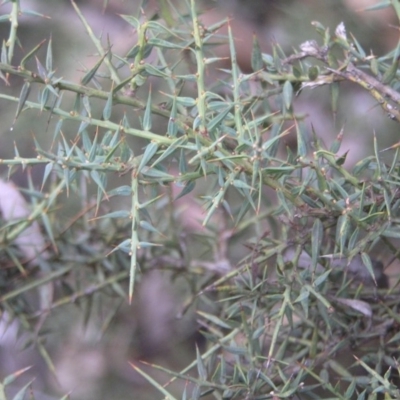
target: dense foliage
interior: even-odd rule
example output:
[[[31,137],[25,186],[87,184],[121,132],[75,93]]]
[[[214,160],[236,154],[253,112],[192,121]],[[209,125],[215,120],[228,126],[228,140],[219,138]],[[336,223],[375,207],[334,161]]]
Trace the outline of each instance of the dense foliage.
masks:
[[[96,48],[96,63],[81,74],[79,81],[69,81],[58,75],[53,59],[53,39],[41,42],[16,63],[14,54],[18,41],[18,18],[26,12],[17,0],[11,2],[9,39],[3,42],[0,67],[2,81],[8,86],[18,77],[24,81],[18,98],[1,91],[0,98],[15,103],[15,120],[10,134],[18,130],[21,118],[40,118],[42,129],[52,134],[35,137],[35,157],[19,155],[17,141],[14,157],[0,160],[11,178],[19,167],[28,174],[28,187],[22,191],[30,206],[4,175],[0,205],[2,213],[1,237],[0,308],[9,322],[16,320],[54,375],[58,375],[45,340],[64,307],[76,304],[88,321],[95,308],[102,308],[101,334],[111,329],[121,304],[135,304],[135,294],[145,276],[157,271],[170,281],[179,300],[179,317],[189,319],[188,337],[199,328],[203,339],[198,340],[195,359],[180,371],[154,365],[150,368],[130,358],[131,366],[167,399],[370,398],[399,398],[399,291],[396,279],[388,280],[384,268],[398,258],[399,220],[399,145],[381,150],[376,135],[366,134],[363,142],[371,139],[372,153],[349,166],[341,144],[346,128],[338,129],[337,138],[323,139],[296,106],[305,91],[325,86],[330,89],[332,118],[339,112],[341,88],[347,83],[368,93],[387,116],[400,123],[400,81],[398,71],[399,47],[380,57],[368,53],[342,23],[332,30],[314,21],[315,35],[288,56],[276,42],[268,55],[262,53],[254,36],[250,74],[242,73],[236,61],[235,46],[228,19],[211,26],[200,24],[194,0],[177,9],[165,1],[160,13],[148,20],[142,14],[121,16],[136,34],[135,42],[126,54],[114,53],[113,44],[96,36],[75,1],[71,3]],[[230,63],[213,53],[224,40],[230,51]],[[400,4],[393,0],[380,3],[375,8],[391,7],[400,20]],[[162,370],[172,377],[166,385],[152,376]],[[0,392],[15,378],[21,371],[3,380]],[[226,38],[218,32],[227,26]],[[384,259],[376,261],[377,248]]]

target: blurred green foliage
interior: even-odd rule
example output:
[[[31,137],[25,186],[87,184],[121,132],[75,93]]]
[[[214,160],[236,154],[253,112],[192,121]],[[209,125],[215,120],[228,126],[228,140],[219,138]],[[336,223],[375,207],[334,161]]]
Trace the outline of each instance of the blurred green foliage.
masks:
[[[60,4],[47,11],[72,10],[95,50],[91,66],[66,54],[67,46],[49,33],[45,41],[19,34],[21,28],[30,33],[36,26],[20,24],[23,17],[47,18],[41,12],[27,10],[16,0],[2,17],[10,29],[1,51],[0,76],[5,84],[0,96],[5,105],[4,126],[15,141],[12,155],[3,155],[0,162],[6,169],[0,195],[1,223],[0,305],[4,324],[15,328],[27,347],[35,347],[48,370],[62,381],[68,375],[62,354],[74,354],[73,366],[90,382],[108,375],[133,376],[137,398],[198,399],[336,398],[341,399],[399,398],[398,278],[388,280],[386,265],[397,264],[399,231],[399,145],[382,148],[378,139],[387,132],[364,132],[363,142],[370,142],[370,154],[362,155],[341,145],[347,128],[338,129],[334,138],[320,133],[297,107],[321,87],[328,87],[330,114],[324,114],[323,123],[354,116],[353,107],[342,107],[342,91],[351,87],[370,98],[376,112],[400,123],[398,46],[378,56],[346,29],[347,19],[329,28],[314,20],[306,41],[301,41],[289,52],[275,40],[265,53],[257,36],[253,36],[249,74],[242,71],[238,63],[239,47],[228,19],[205,26],[195,0],[175,4],[160,0],[148,14],[145,2],[120,19],[132,34],[130,46],[119,47],[108,36],[95,33],[80,3]],[[68,343],[80,317],[89,334],[88,342],[101,345],[103,358],[93,354],[96,366],[83,368],[83,352]],[[0,399],[6,399],[6,388],[27,371],[22,369],[7,376],[0,387]],[[6,176],[15,177],[23,171],[28,185],[21,192],[5,181]],[[399,2],[392,0],[375,4],[374,10],[390,10],[400,20]],[[112,378],[90,395],[81,392],[80,398],[116,397],[105,389]],[[27,121],[35,151],[20,150],[27,136]],[[304,7],[300,1],[285,12],[295,14]],[[14,398],[22,398],[31,386],[30,380]],[[158,359],[168,342],[168,361]],[[17,95],[8,89],[21,81]],[[143,382],[148,382],[154,391],[147,393]],[[229,51],[228,61],[221,48]]]

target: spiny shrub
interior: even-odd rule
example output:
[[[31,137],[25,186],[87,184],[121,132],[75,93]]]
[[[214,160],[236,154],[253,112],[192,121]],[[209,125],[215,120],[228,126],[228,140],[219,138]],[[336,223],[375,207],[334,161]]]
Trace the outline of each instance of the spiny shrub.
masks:
[[[0,76],[7,86],[19,78],[24,82],[17,98],[1,90],[0,99],[16,104],[11,136],[26,119],[37,118],[46,134],[33,133],[36,155],[27,158],[19,154],[17,141],[13,158],[0,159],[11,177],[18,168],[28,171],[28,187],[22,191],[28,204],[14,186],[4,180],[0,203],[2,213],[0,286],[2,312],[18,322],[35,343],[50,369],[57,373],[46,346],[44,325],[68,304],[101,299],[107,306],[110,324],[121,300],[135,304],[135,290],[147,272],[158,270],[176,284],[181,296],[181,314],[192,313],[204,338],[192,363],[179,372],[153,365],[172,376],[167,385],[157,381],[136,362],[130,364],[167,399],[368,398],[398,398],[399,294],[397,282],[388,283],[383,266],[373,255],[377,247],[384,249],[386,263],[398,258],[399,145],[385,149],[392,159],[386,162],[375,135],[371,140],[373,151],[350,168],[346,167],[346,153],[341,148],[343,129],[325,145],[304,115],[296,113],[295,104],[305,91],[322,86],[330,88],[332,115],[337,112],[344,81],[368,93],[391,119],[400,122],[398,47],[379,57],[367,53],[341,23],[333,32],[315,21],[315,36],[288,55],[275,43],[270,54],[262,54],[254,36],[251,74],[242,74],[237,64],[233,37],[228,19],[212,26],[201,25],[194,0],[177,8],[164,1],[161,14],[147,20],[143,14],[121,16],[137,35],[132,47],[125,54],[116,54],[111,43],[97,37],[77,5],[70,1],[97,51],[97,61],[75,81],[63,80],[53,59],[54,42],[50,36],[16,62],[18,19],[27,11],[15,0],[2,20],[10,20],[10,33],[1,50]],[[230,49],[230,68],[218,68],[222,60],[212,51],[223,41]],[[391,7],[400,19],[398,0],[379,3],[376,8]],[[169,385],[174,380],[182,380],[181,393],[173,393]],[[227,37],[220,37],[219,29],[227,26]],[[17,373],[3,382],[3,389]],[[285,140],[294,135],[294,145]]]

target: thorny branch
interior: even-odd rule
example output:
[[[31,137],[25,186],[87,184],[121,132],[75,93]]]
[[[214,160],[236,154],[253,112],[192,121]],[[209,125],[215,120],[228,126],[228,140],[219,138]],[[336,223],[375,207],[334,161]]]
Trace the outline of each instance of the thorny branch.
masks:
[[[400,112],[398,108],[400,105],[400,94],[390,86],[386,85],[376,78],[368,74],[356,67],[354,63],[350,61],[344,63],[339,69],[330,68],[327,53],[328,50],[326,46],[321,47],[314,41],[308,41],[301,45],[301,52],[290,56],[283,60],[281,65],[292,64],[296,61],[311,57],[323,62],[326,66],[326,70],[330,73],[319,76],[313,81],[302,83],[301,90],[307,87],[314,87],[332,83],[336,81],[341,81],[345,80],[353,82],[357,84],[366,90],[376,99],[383,109],[387,112],[389,117],[400,122]],[[387,99],[391,101],[390,103]],[[396,104],[391,104],[391,102]]]

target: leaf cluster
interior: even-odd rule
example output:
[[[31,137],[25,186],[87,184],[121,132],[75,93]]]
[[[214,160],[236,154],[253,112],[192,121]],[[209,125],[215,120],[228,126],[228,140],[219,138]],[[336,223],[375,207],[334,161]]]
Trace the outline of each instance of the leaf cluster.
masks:
[[[349,82],[370,94],[388,117],[400,123],[400,107],[398,63],[399,47],[380,57],[367,53],[341,23],[334,32],[314,21],[317,39],[305,42],[289,56],[275,43],[270,54],[262,54],[256,37],[253,42],[252,73],[244,75],[237,64],[233,36],[227,20],[210,27],[201,25],[194,0],[189,1],[185,12],[165,2],[164,19],[129,15],[121,16],[136,33],[136,41],[126,54],[115,54],[112,45],[96,37],[75,1],[70,1],[93,43],[99,61],[84,72],[79,82],[68,81],[57,75],[50,38],[43,61],[38,55],[44,41],[27,53],[17,66],[13,61],[17,21],[23,10],[19,1],[11,1],[10,38],[2,47],[0,69],[4,83],[16,75],[25,81],[17,98],[0,92],[0,98],[16,104],[14,130],[18,129],[18,120],[35,110],[48,117],[48,129],[53,129],[51,144],[35,139],[36,157],[21,157],[16,143],[14,157],[0,160],[11,176],[17,168],[43,168],[42,182],[31,184],[25,192],[32,209],[23,220],[2,220],[0,244],[5,267],[0,270],[1,309],[19,320],[31,337],[42,334],[34,318],[53,313],[65,305],[101,295],[111,303],[105,330],[121,300],[135,301],[134,290],[144,273],[156,269],[171,271],[171,280],[183,276],[189,291],[182,304],[182,314],[194,309],[207,344],[185,370],[166,372],[188,384],[178,398],[135,364],[131,365],[168,399],[214,399],[347,398],[399,398],[398,331],[398,281],[385,288],[382,265],[371,255],[381,246],[391,259],[398,259],[399,219],[399,145],[381,150],[374,135],[372,153],[349,169],[345,165],[347,153],[341,153],[342,129],[327,147],[294,106],[302,92],[322,86],[330,87],[332,114],[337,114],[342,82]],[[23,260],[24,249],[15,241],[35,220],[42,225],[48,247],[33,260]],[[183,232],[176,202],[194,198],[199,199],[205,214],[196,232]],[[227,24],[231,64],[226,70],[214,67],[224,60],[213,54],[215,36]],[[29,300],[33,292],[42,293],[47,284],[63,284],[46,305],[33,310]],[[82,207],[68,222],[58,216],[68,199],[74,199]],[[391,7],[400,19],[397,0],[378,3],[374,8]],[[55,369],[43,343],[35,340],[50,369]],[[243,245],[239,261],[231,256],[235,240]],[[389,164],[381,158],[384,150],[394,153]],[[290,135],[295,136],[295,147],[285,141]],[[111,207],[114,198],[122,199],[119,207]],[[37,99],[32,99],[31,87],[38,89]],[[219,79],[209,82],[209,76],[218,72]],[[139,116],[138,122],[131,119],[132,110]],[[155,121],[156,116],[164,121],[161,128]]]

